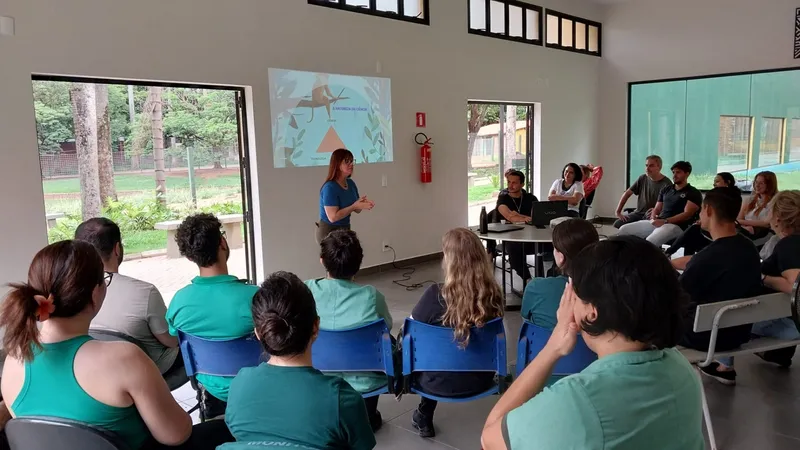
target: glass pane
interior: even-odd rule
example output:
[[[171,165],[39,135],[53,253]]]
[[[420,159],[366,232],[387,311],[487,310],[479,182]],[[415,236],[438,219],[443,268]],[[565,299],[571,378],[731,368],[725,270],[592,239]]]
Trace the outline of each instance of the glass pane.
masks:
[[[505,34],[506,30],[505,15],[505,5],[500,2],[492,0],[490,4],[490,11],[491,25],[490,32],[495,33]]]
[[[509,6],[509,36],[523,38],[523,32],[522,17],[523,12],[522,8],[515,6]]]
[[[761,122],[760,133],[760,139],[758,163],[758,168],[779,164],[782,143],[783,125],[783,119],[773,118],[763,118]]]
[[[548,15],[546,28],[547,34],[547,44],[559,44],[559,34],[558,30],[559,24],[559,18],[555,16]]]
[[[800,119],[792,119],[791,124],[790,136],[788,137],[790,140],[790,148],[788,162],[793,162],[800,161]]]
[[[403,0],[404,4],[404,15],[408,17],[413,17],[421,19],[424,19],[424,0]],[[399,1],[395,0],[393,1]]]
[[[540,39],[539,20],[540,19],[539,12],[534,10],[526,10],[526,39],[531,40],[535,40]]]
[[[470,0],[470,19],[469,17],[470,28],[476,30],[486,30],[486,0]]]
[[[391,12],[398,13],[398,5],[399,5],[397,0],[377,0],[376,7],[378,11]]]
[[[345,0],[345,4],[347,5],[354,6],[358,6],[369,7],[369,0]]]
[[[566,19],[562,19],[561,22],[562,30],[561,37],[562,37],[561,41],[561,45],[565,47],[573,47],[572,35],[572,31],[573,21]]]
[[[589,25],[589,52],[599,52],[599,31],[598,27]]]
[[[576,22],[575,25],[575,48],[581,50],[586,50],[586,26],[584,23]]]
[[[722,116],[719,122],[719,131],[718,154],[717,171],[734,173],[747,170],[750,149],[751,117]],[[708,188],[708,186],[703,186],[700,188]]]

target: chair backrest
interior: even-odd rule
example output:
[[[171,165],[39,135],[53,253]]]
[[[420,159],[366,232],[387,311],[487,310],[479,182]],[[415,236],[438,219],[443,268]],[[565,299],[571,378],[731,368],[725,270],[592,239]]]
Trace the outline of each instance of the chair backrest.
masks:
[[[94,328],[89,328],[89,335],[96,340],[108,342],[128,342],[137,346],[141,349],[146,352],[146,350],[143,343],[137,339],[118,331],[110,329]]]
[[[390,332],[385,321],[381,319],[369,324],[354,328],[334,331],[328,330],[320,330],[317,338],[312,347],[312,358],[313,366],[320,371],[347,372],[384,372],[389,376],[394,377],[394,371],[392,359],[392,349]]]
[[[791,299],[789,295],[782,293],[774,293],[754,297],[706,304],[697,306],[693,328],[694,332],[712,331],[715,319],[719,315],[719,328],[726,328],[792,316]]]
[[[129,450],[128,446],[116,435],[106,430],[90,425],[70,420],[48,417],[25,417],[10,420],[5,426],[5,430],[11,450],[50,450],[54,449],[65,450]]]
[[[532,361],[544,347],[551,335],[551,331],[537,326],[530,322],[524,321],[520,331],[517,354],[517,376]],[[597,355],[591,350],[587,346],[581,336],[578,336],[577,342],[571,354],[561,359],[555,365],[552,375],[568,375],[580,372],[597,359]]]
[[[197,374],[202,374],[218,376],[236,376],[241,368],[258,366],[262,360],[263,349],[257,339],[252,335],[230,340],[219,341],[205,339],[190,335],[179,331],[178,336],[182,355],[184,359],[187,376],[191,377]]]
[[[402,348],[403,356],[403,375],[409,375],[414,372],[429,371],[458,372],[468,372],[479,371],[494,372],[503,378],[507,373],[507,364],[505,332],[502,318],[495,319],[487,323],[481,328],[473,327],[470,332],[469,344],[465,349],[460,348],[454,337],[453,329],[426,324],[408,318],[404,323]]]

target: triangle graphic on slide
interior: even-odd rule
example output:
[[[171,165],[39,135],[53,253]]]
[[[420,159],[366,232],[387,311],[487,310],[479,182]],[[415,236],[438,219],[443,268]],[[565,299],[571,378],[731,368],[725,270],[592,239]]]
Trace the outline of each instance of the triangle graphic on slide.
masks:
[[[317,153],[331,153],[340,148],[346,148],[343,142],[338,134],[335,129],[331,126],[328,131],[325,135],[318,149],[317,148]]]

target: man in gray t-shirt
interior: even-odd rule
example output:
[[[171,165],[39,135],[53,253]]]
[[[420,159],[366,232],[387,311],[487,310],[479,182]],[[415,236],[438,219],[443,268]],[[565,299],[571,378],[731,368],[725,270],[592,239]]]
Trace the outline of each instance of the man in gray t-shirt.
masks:
[[[669,177],[664,176],[661,172],[662,168],[662,161],[660,157],[656,155],[651,155],[646,158],[646,173],[641,175],[623,194],[618,204],[615,216],[619,219],[613,224],[617,229],[624,225],[648,218],[649,213],[654,207],[657,202],[659,194],[664,187],[669,186],[673,184]],[[635,211],[624,216],[622,211],[628,200],[632,195],[637,195],[637,206]]]
[[[102,328],[120,332],[139,341],[148,355],[155,363],[163,375],[173,368],[182,370],[182,359],[179,354],[178,339],[170,334],[166,318],[166,307],[163,299],[156,287],[149,283],[119,274],[118,271],[124,254],[119,227],[113,221],[103,218],[93,218],[82,223],[76,230],[75,238],[93,244],[103,260],[105,271],[113,274],[103,305],[91,324],[92,328]]]

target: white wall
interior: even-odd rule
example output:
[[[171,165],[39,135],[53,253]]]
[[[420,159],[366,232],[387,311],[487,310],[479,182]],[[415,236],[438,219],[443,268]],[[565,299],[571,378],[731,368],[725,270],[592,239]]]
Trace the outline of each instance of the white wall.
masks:
[[[320,274],[313,225],[318,213],[318,191],[327,169],[273,169],[267,72],[270,67],[369,75],[376,75],[377,62],[381,62],[383,76],[393,79],[395,163],[358,166],[355,175],[361,191],[376,201],[376,209],[353,220],[366,249],[365,266],[387,262],[391,254],[381,253],[380,242],[387,238],[402,258],[437,252],[443,232],[467,222],[466,102],[468,98],[542,103],[542,115],[542,185],[549,185],[567,160],[589,161],[597,140],[597,98],[599,58],[467,34],[466,0],[431,0],[431,27],[311,6],[302,0],[149,0],[127,1],[89,0],[2,0],[0,14],[16,17],[16,37],[0,39],[0,193],[0,284],[23,278],[32,255],[46,243],[43,200],[36,148],[30,77],[33,73],[211,83],[252,87],[250,94],[258,166],[257,171],[264,272],[286,269],[305,277]],[[413,143],[415,111],[428,112],[428,134],[434,138],[434,183],[423,186],[418,181],[418,153]],[[580,0],[548,0],[557,10],[599,20],[600,8]],[[382,174],[388,175],[388,188],[380,188]]]
[[[627,153],[626,142],[628,82],[800,66],[800,60],[793,60],[793,41],[795,8],[800,7],[798,0],[668,0],[633,0],[626,3],[611,5],[606,8],[603,24],[603,62],[601,66],[601,87],[599,92],[600,138],[600,161],[604,166],[604,178],[595,201],[595,213],[611,216],[625,186]]]

